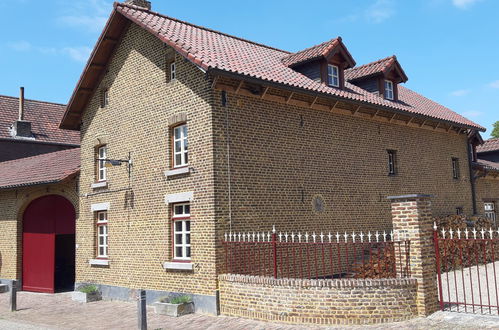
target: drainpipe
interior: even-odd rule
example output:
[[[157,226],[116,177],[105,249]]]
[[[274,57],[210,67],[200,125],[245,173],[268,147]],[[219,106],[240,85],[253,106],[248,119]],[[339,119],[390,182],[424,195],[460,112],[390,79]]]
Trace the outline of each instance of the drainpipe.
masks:
[[[467,146],[468,152],[468,158],[469,172],[470,178],[472,203],[473,215],[476,215],[477,213],[476,193],[476,189],[475,184],[476,180],[475,176],[473,172],[472,163],[473,160],[472,155],[473,151],[471,145],[468,140]]]

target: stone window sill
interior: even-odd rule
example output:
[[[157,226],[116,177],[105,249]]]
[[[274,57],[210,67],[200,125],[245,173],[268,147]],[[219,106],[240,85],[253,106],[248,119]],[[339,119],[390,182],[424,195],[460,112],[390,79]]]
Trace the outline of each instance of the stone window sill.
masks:
[[[109,266],[109,260],[107,259],[90,259],[89,262],[90,265],[95,266]]]
[[[190,169],[187,165],[186,167],[184,167],[173,169],[166,171],[165,172],[165,177],[168,178],[178,175],[186,174],[190,174]]]
[[[102,181],[104,182],[100,182],[92,183],[91,186],[92,189],[107,188],[108,184],[107,181]]]
[[[193,270],[193,264],[189,262],[165,262],[163,265],[164,269],[169,270]]]

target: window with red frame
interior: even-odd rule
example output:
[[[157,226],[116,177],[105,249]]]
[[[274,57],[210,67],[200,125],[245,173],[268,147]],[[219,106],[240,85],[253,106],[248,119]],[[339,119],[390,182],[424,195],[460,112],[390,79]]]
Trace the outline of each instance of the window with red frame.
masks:
[[[173,256],[174,260],[189,261],[191,260],[190,228],[190,203],[183,203],[181,204],[173,204],[172,221],[173,219]]]
[[[101,258],[106,259],[108,258],[108,226],[107,211],[98,211],[97,214],[97,223],[96,221],[97,229],[97,242],[96,246],[97,250],[97,258]]]

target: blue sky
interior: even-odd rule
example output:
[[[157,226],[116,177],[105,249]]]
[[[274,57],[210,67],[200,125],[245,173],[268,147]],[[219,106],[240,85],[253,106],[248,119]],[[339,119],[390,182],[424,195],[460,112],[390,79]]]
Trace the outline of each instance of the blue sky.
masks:
[[[152,0],[153,9],[164,14],[289,51],[297,51],[340,35],[358,64],[363,64],[395,53],[409,78],[406,86],[460,113],[487,128],[484,137],[489,137],[493,123],[499,119],[499,0],[403,0],[308,1],[305,7],[302,1],[235,1],[231,0],[209,1],[186,1]],[[105,0],[0,0],[0,9],[2,13],[0,47],[0,94],[18,96],[18,86],[26,86],[26,97],[61,103],[68,101],[89,55],[112,8],[112,2]]]

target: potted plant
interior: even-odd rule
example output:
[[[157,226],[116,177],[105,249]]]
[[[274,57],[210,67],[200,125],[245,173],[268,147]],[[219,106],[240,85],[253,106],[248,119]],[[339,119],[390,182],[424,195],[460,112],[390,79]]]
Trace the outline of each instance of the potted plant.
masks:
[[[181,296],[165,297],[160,298],[159,301],[154,303],[155,313],[176,317],[181,316],[187,314],[194,313],[194,305],[191,297],[186,295]]]
[[[86,303],[101,300],[102,298],[97,286],[93,285],[86,285],[79,287],[77,290],[72,293],[72,300],[75,301]]]

